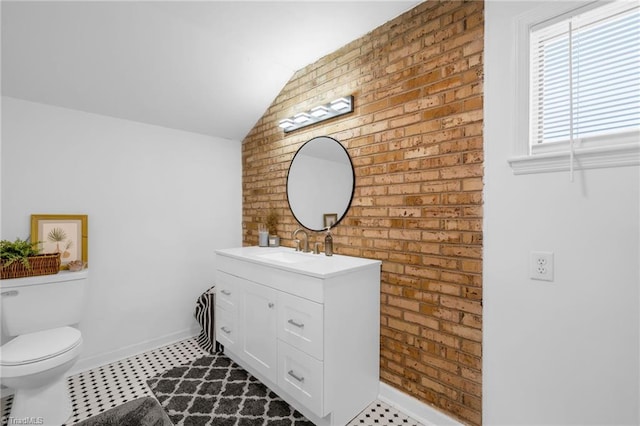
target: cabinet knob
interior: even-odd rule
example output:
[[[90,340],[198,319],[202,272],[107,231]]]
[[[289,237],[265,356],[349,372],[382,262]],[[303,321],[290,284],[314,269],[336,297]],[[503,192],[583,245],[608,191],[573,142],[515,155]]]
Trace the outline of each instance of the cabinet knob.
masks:
[[[269,302],[268,305],[269,308],[273,308],[275,306],[273,302]]]

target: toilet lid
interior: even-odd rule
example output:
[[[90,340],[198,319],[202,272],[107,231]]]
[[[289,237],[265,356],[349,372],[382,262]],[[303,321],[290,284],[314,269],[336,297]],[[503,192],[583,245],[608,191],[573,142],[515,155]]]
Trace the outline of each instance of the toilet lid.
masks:
[[[81,334],[79,330],[66,326],[53,329],[35,332],[18,336],[1,347],[0,360],[0,365],[18,365],[31,363],[51,358],[68,351],[81,343]]]

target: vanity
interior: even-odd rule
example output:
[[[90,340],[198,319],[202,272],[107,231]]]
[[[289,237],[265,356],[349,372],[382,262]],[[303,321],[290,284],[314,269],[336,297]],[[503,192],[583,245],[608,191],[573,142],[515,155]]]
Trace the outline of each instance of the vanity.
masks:
[[[316,425],[345,425],[378,397],[379,379],[380,261],[339,255],[329,256],[298,252],[290,248],[241,247],[217,251],[215,320],[217,341],[224,346],[224,353],[257,378]]]

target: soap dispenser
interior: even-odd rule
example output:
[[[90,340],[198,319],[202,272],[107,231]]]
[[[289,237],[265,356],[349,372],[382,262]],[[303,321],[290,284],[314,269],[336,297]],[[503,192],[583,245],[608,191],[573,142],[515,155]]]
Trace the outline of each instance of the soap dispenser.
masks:
[[[333,239],[330,230],[330,226],[325,229],[327,230],[326,235],[324,242],[325,250],[325,255],[328,256],[332,256],[333,254]]]

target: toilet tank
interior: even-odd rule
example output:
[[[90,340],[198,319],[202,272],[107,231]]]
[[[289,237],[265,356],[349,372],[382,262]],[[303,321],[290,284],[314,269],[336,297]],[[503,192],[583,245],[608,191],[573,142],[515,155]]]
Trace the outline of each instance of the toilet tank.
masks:
[[[85,295],[88,279],[88,269],[77,272],[61,271],[57,274],[11,279],[0,280],[0,296],[2,325],[6,334],[10,336],[14,336],[52,328],[75,324],[80,321],[85,303]]]

